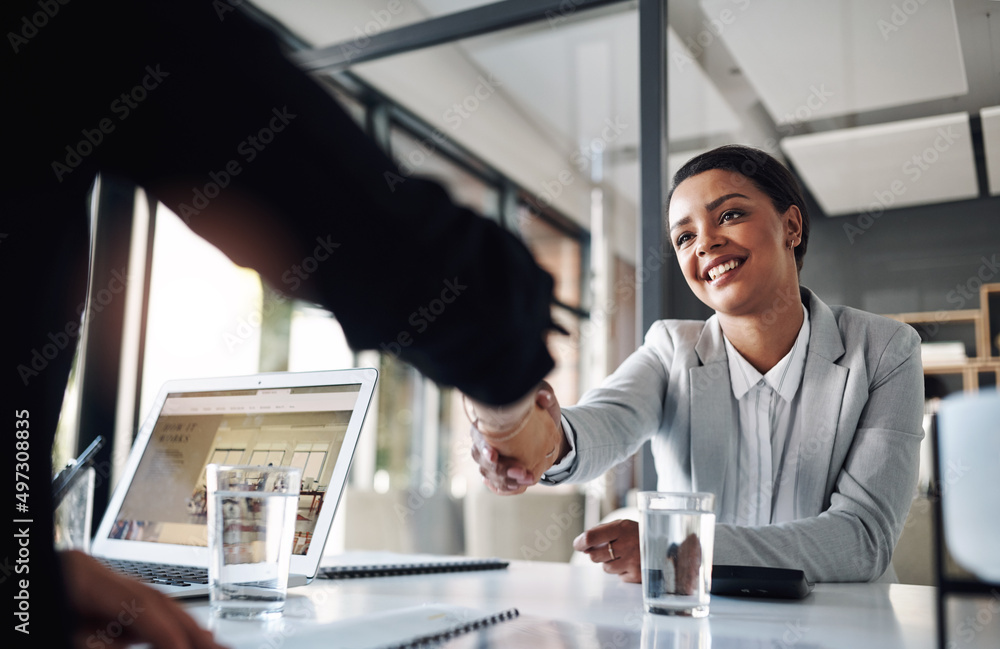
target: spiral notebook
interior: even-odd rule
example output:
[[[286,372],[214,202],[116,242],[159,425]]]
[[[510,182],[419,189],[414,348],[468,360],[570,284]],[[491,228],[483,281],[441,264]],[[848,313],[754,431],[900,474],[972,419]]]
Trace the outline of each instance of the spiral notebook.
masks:
[[[331,558],[324,558],[325,565],[321,566],[319,576],[328,579],[346,579],[439,573],[505,569],[510,565],[508,561],[495,558],[477,558],[416,554],[412,555],[389,552],[351,552]]]
[[[463,636],[476,636],[479,632],[515,619],[520,615],[515,607],[493,613],[446,604],[432,603],[359,616],[321,624],[303,624],[303,620],[291,618],[279,620],[264,632],[270,646],[279,640],[294,640],[288,644],[300,649],[413,649],[420,647],[437,647]],[[255,625],[215,619],[212,627],[217,637],[235,649],[259,649],[262,645],[261,627]]]

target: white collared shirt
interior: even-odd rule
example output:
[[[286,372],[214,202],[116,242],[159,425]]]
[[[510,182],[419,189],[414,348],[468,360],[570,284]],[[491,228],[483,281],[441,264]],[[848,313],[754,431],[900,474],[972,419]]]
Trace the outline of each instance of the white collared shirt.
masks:
[[[725,481],[725,496],[720,504],[719,523],[757,526],[799,519],[795,494],[799,451],[805,432],[803,427],[800,389],[808,348],[810,323],[808,311],[803,304],[804,319],[792,349],[763,376],[738,352],[728,339],[724,337],[733,392],[738,404],[738,418],[737,463],[729,465]]]

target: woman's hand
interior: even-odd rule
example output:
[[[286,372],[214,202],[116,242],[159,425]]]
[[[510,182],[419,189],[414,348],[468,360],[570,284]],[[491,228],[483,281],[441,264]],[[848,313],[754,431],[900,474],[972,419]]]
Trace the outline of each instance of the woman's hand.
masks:
[[[473,425],[470,430],[472,441],[471,455],[478,464],[486,485],[497,495],[514,495],[522,493],[539,480],[543,473],[561,459],[570,449],[561,426],[561,409],[550,385],[543,382],[533,395],[535,399],[517,408],[490,409],[479,405],[474,406],[474,421],[479,422],[482,430]]]
[[[160,592],[135,580],[116,574],[91,557],[78,551],[67,551],[61,553],[68,605],[76,612],[77,626],[73,634],[74,645],[78,647],[91,647],[96,645],[116,647],[138,642],[149,643],[154,647],[162,649],[222,649],[210,632],[204,629],[175,602]]]
[[[573,543],[574,549],[588,555],[593,562],[602,564],[605,572],[619,575],[623,581],[630,583],[641,583],[641,570],[638,522],[629,520],[619,520],[596,526],[577,537]]]

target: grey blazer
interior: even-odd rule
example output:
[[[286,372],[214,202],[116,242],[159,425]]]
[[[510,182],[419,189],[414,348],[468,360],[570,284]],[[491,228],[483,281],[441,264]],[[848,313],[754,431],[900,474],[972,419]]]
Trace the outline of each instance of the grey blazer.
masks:
[[[716,526],[714,563],[800,568],[813,581],[866,581],[878,579],[890,568],[890,559],[908,513],[916,484],[920,442],[922,438],[923,384],[918,335],[911,327],[896,321],[846,307],[828,306],[803,287],[800,296],[810,313],[811,331],[801,388],[805,420],[815,424],[801,451],[797,488],[815,480],[822,488],[802,489],[802,493],[825,494],[802,505],[808,517],[789,522],[757,527],[740,527],[721,523]],[[727,463],[737,462],[738,411],[730,381],[727,355],[717,316],[704,321],[659,321],[650,328],[644,343],[600,387],[585,394],[578,405],[562,409],[574,432],[578,457],[567,478],[574,482],[591,480],[632,454],[650,437],[661,491],[706,491],[724,495]]]

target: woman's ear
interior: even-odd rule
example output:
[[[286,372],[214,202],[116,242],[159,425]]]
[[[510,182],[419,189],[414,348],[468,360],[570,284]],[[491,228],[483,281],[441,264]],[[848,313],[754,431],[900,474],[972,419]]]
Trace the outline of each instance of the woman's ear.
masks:
[[[797,205],[792,204],[781,217],[784,222],[786,236],[794,238],[797,242],[801,241],[802,233],[802,215],[800,210]]]

